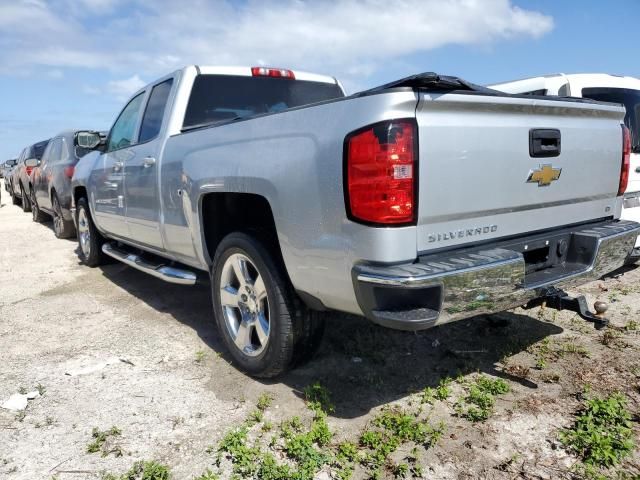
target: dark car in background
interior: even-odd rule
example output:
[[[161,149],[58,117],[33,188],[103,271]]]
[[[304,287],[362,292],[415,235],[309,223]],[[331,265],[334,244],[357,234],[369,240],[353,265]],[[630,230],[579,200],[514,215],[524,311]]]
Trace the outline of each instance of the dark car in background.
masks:
[[[12,196],[14,205],[22,204],[23,211],[28,212],[31,210],[30,193],[29,187],[30,183],[30,177],[33,169],[41,159],[49,140],[41,141],[26,147],[19,156],[16,166],[12,170],[11,178],[10,193]]]
[[[0,178],[4,178],[5,180],[5,190],[9,191],[8,190],[8,182],[7,180],[13,167],[17,164],[17,159],[9,159],[11,160],[6,160],[0,167]]]
[[[71,203],[71,180],[76,165],[80,158],[90,151],[75,145],[75,131],[65,131],[52,138],[44,151],[39,164],[33,170],[28,188],[30,193],[30,203],[34,222],[42,222],[52,216],[55,235],[59,238],[68,238],[75,235],[75,230],[72,215],[70,211]]]

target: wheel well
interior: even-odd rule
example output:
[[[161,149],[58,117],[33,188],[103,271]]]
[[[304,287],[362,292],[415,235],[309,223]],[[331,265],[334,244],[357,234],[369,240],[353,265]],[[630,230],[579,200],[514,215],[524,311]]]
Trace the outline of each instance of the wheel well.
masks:
[[[250,234],[265,244],[274,254],[276,259],[281,261],[282,257],[272,210],[266,198],[256,194],[240,193],[211,193],[204,196],[201,206],[201,219],[205,245],[210,261],[212,261],[219,243],[229,233],[238,231]]]
[[[87,193],[86,188],[82,186],[77,186],[73,191],[74,206],[75,204],[76,206],[80,198],[87,198]]]

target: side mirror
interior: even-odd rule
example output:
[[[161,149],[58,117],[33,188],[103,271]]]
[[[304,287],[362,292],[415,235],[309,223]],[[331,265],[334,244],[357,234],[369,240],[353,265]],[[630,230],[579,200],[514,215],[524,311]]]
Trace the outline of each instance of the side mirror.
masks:
[[[40,163],[40,161],[36,158],[29,158],[31,159],[26,159],[24,163],[26,167],[32,167],[30,168],[37,167]]]
[[[74,141],[75,146],[87,149],[94,149],[100,145],[102,141],[102,138],[99,132],[91,131],[80,131],[75,134]]]

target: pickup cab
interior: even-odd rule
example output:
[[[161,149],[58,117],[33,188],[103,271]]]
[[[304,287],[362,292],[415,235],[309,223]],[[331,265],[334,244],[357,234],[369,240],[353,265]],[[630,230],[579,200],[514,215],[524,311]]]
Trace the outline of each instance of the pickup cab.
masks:
[[[590,313],[583,298],[573,299],[561,289],[598,278],[624,265],[640,229],[638,223],[618,220],[629,171],[629,136],[622,107],[593,101],[510,95],[475,85],[458,78],[426,72],[346,97],[337,81],[330,77],[267,67],[237,68],[190,66],[155,81],[135,94],[119,115],[104,142],[95,131],[76,134],[77,146],[96,149],[78,162],[72,181],[73,205],[82,262],[96,267],[108,256],[169,282],[192,285],[204,274],[210,281],[213,303],[212,317],[238,366],[252,375],[272,378],[311,356],[323,332],[322,311],[335,310],[364,316],[383,327],[416,330],[543,301],[550,307],[575,309],[584,318],[601,326],[603,309]]]

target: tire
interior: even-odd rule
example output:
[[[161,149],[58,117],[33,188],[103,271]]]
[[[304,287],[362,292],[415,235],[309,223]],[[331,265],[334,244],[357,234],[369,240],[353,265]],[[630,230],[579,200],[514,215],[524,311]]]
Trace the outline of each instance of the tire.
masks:
[[[31,189],[31,197],[32,217],[33,221],[38,223],[42,223],[47,220],[47,215],[39,209],[38,203],[35,197],[35,193],[33,189]]]
[[[79,246],[79,256],[82,263],[90,267],[97,267],[105,262],[105,256],[102,250],[102,246],[105,242],[104,237],[99,233],[92,219],[86,198],[80,198],[76,205],[76,219],[78,227],[77,233]]]
[[[30,212],[31,210],[31,204],[26,194],[23,186],[22,185],[20,186],[21,196],[22,208],[23,212]]]
[[[73,223],[68,221],[64,219],[60,203],[56,193],[54,192],[52,196],[52,216],[53,220],[54,232],[57,238],[63,239],[72,237],[75,233]]]
[[[211,271],[211,280],[214,316],[219,331],[228,350],[241,369],[253,376],[265,378],[273,378],[285,372],[293,366],[310,357],[320,340],[324,323],[313,317],[296,296],[279,261],[262,243],[252,236],[243,233],[235,232],[225,236],[216,250]],[[222,287],[226,292],[224,300]],[[239,281],[242,275],[246,280]]]
[[[12,204],[15,205],[20,205],[20,200],[15,194],[13,190],[13,187],[11,187],[10,192],[10,194],[12,198]]]

